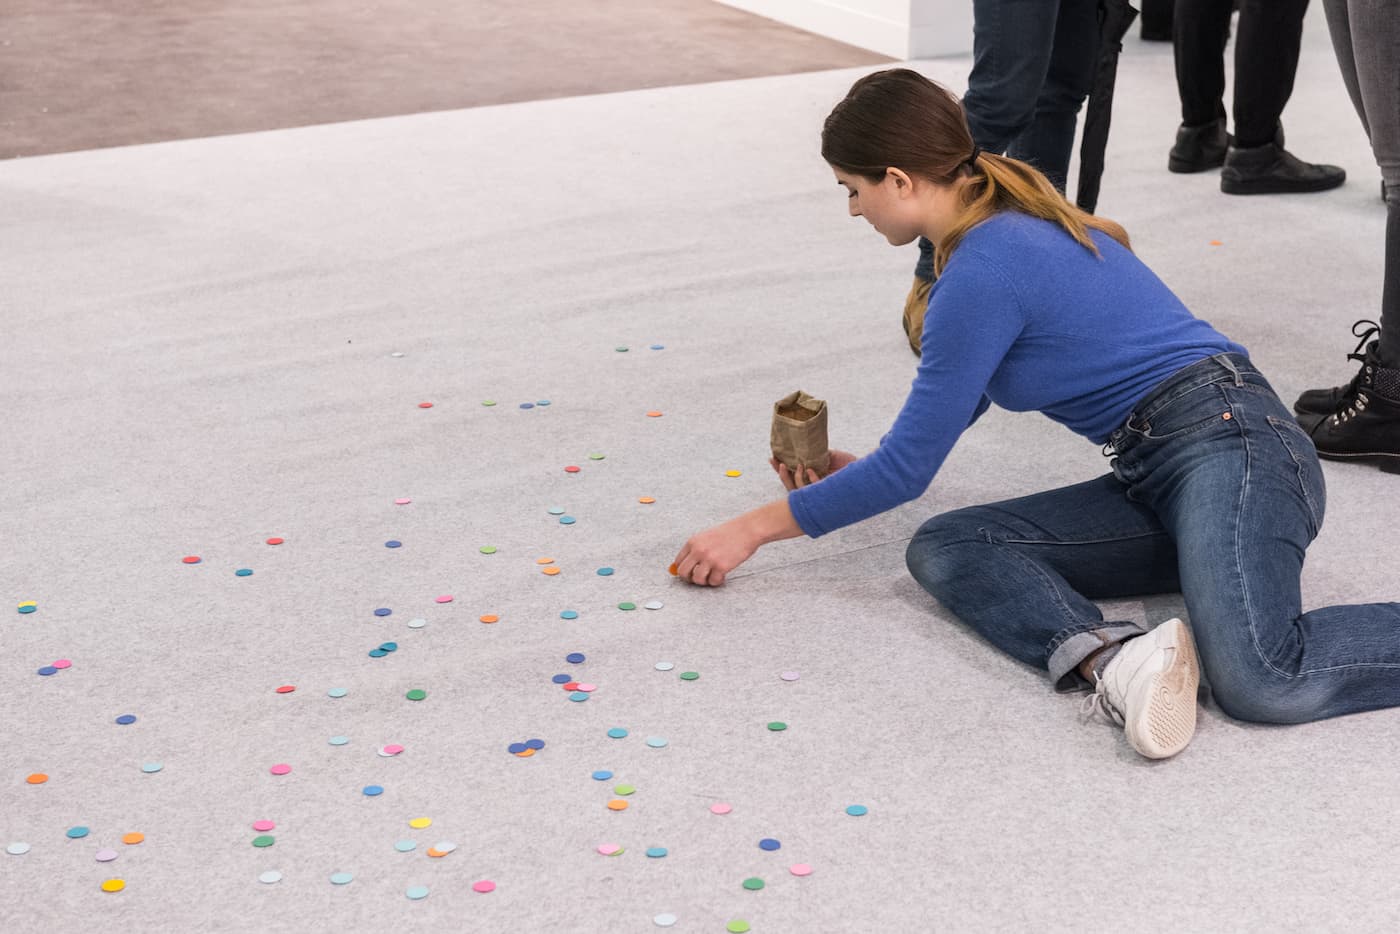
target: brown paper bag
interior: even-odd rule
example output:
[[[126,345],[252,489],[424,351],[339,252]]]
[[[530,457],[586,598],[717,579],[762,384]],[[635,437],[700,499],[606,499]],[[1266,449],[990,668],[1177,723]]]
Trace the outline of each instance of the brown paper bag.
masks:
[[[770,438],[773,457],[795,471],[799,466],[814,469],[819,477],[824,477],[828,472],[830,460],[827,424],[827,407],[824,400],[815,399],[799,389],[775,402]]]

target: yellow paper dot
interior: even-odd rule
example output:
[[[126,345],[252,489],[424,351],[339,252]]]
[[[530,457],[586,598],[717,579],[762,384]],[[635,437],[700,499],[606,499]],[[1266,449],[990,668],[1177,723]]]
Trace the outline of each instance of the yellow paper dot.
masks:
[[[124,880],[117,878],[104,880],[101,884],[102,891],[107,892],[118,892],[123,890],[125,886]]]
[[[725,472],[725,476],[733,478],[742,476],[742,471],[738,470],[729,470]]]
[[[432,820],[430,818],[422,817],[410,819],[409,824],[411,828],[418,829],[423,829],[428,827],[432,824]]]

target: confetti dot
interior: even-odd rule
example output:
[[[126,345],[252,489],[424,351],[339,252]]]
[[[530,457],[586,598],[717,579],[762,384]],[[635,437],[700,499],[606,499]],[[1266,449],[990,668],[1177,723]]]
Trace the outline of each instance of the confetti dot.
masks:
[[[156,762],[146,762],[141,767],[143,773],[151,774],[160,772],[163,768],[163,764]]]
[[[342,746],[347,745],[350,741],[349,737],[340,735],[330,737],[328,741],[330,745],[337,746]]]
[[[672,563],[668,568],[668,573],[672,576],[678,576],[678,564]]]
[[[384,790],[381,786],[375,785],[367,785],[362,790],[363,795],[373,797],[382,795]]]
[[[125,887],[125,883],[123,879],[114,878],[103,881],[100,887],[102,891],[110,893],[121,892]]]
[[[495,890],[496,885],[493,881],[487,880],[482,880],[473,884],[472,889],[479,893],[489,893]]]
[[[615,786],[613,790],[616,795],[623,797],[630,796],[636,792],[635,786],[628,784],[620,784]]]
[[[417,843],[412,840],[407,839],[403,840],[400,840],[395,843],[395,849],[399,852],[404,853],[413,851],[417,847]]]
[[[569,700],[575,702],[583,702],[588,700],[591,694],[581,691],[575,691],[569,694]]]
[[[644,605],[647,610],[658,610],[664,608],[664,603],[659,600],[651,600]]]
[[[426,898],[430,892],[427,886],[418,885],[407,888],[405,895],[411,900],[420,900]]]
[[[650,346],[650,350],[656,351],[664,349],[664,345],[660,344],[654,344]]]
[[[536,559],[536,565],[549,565],[554,563],[555,559],[551,557],[543,557]]]
[[[646,746],[653,748],[665,748],[668,744],[668,740],[661,737],[650,737],[646,739]]]
[[[803,877],[810,875],[813,871],[813,867],[808,864],[799,863],[790,867],[790,872],[795,876]]]
[[[627,729],[619,727],[614,727],[607,730],[607,735],[612,738],[623,738],[629,735]]]
[[[665,913],[655,915],[653,921],[656,926],[661,927],[672,927],[677,923],[678,919],[676,915]]]
[[[30,851],[31,845],[25,842],[16,841],[11,843],[7,846],[6,851],[9,855],[24,855]]]
[[[790,682],[798,680],[800,676],[798,671],[783,671],[780,676],[782,680]]]
[[[288,694],[292,693],[297,689],[292,685],[283,685],[275,688],[275,693],[282,694]]]
[[[483,400],[481,404],[484,406],[491,407],[497,404],[495,400]]]
[[[346,885],[353,881],[354,875],[348,872],[338,872],[333,874],[329,877],[329,881],[335,885]]]
[[[409,826],[414,829],[424,829],[431,826],[432,822],[431,818],[423,817],[409,819]]]
[[[608,809],[615,811],[619,811],[626,810],[629,805],[627,801],[620,799],[612,799],[607,804]]]
[[[588,456],[589,459],[595,461],[600,461],[605,459],[605,455],[601,453],[590,453]]]
[[[527,402],[519,404],[519,408],[525,410],[529,410],[535,408],[534,403]]]
[[[254,838],[252,842],[253,847],[264,848],[272,846],[275,842],[275,837],[268,835],[261,835]]]
[[[432,847],[445,855],[454,851],[458,848],[456,843],[449,841],[440,841]]]
[[[275,764],[269,770],[272,775],[283,775],[291,773],[291,766],[286,764]]]
[[[454,597],[451,595],[441,595],[435,598],[435,602],[439,604],[445,604],[453,602]]]
[[[755,891],[762,890],[765,886],[764,882],[761,878],[753,877],[744,880],[742,884],[746,890]]]
[[[426,627],[428,620],[421,618],[415,618],[407,623],[409,629],[420,629]]]
[[[615,855],[620,853],[624,850],[620,845],[613,843],[600,844],[596,849],[598,853],[607,856]]]
[[[494,614],[487,614],[480,617],[480,622],[487,624],[493,624],[499,621],[499,616]]]
[[[494,546],[486,545],[479,548],[480,553],[484,555],[491,555],[497,553],[497,548]]]
[[[760,840],[758,845],[762,850],[769,851],[775,851],[781,848],[781,842],[772,838],[765,838]]]
[[[750,924],[746,921],[737,919],[729,921],[726,927],[726,931],[730,934],[745,934],[750,931]]]
[[[711,813],[718,815],[726,815],[732,812],[732,805],[725,803],[716,803],[710,807]]]
[[[385,547],[391,549],[396,549],[402,547],[402,542],[398,540],[389,540],[385,542]]]
[[[575,474],[580,472],[581,468],[576,465],[568,465],[563,468],[566,473]]]
[[[776,732],[786,731],[787,727],[787,723],[779,721],[768,722],[767,726],[768,730]]]
[[[552,404],[550,400],[538,400],[534,405],[541,407],[547,407]]]
[[[1223,241],[1217,240],[1210,240],[1208,245],[1215,246],[1219,246],[1223,245]]]
[[[70,828],[66,832],[66,836],[70,839],[80,839],[86,837],[90,833],[90,829],[85,826],[75,826]]]
[[[672,662],[662,661],[655,664],[655,669],[661,671],[670,671],[674,669],[675,665]]]
[[[31,785],[38,785],[48,782],[49,776],[44,773],[33,773],[26,777],[26,782]]]
[[[611,770],[597,770],[592,773],[592,778],[599,781],[605,781],[610,779],[615,775]]]
[[[521,742],[510,743],[508,747],[508,752],[517,755],[527,750],[528,748],[525,743]]]
[[[381,649],[376,648],[368,652],[369,657],[378,658],[385,657],[388,653]]]
[[[650,496],[641,496],[638,501],[639,503],[648,505],[656,502],[655,498]]]
[[[625,601],[618,604],[618,609],[624,611],[636,610],[636,603],[629,601]]]
[[[284,539],[279,537],[274,537],[266,539],[266,544],[276,546],[284,543]]]
[[[340,698],[345,697],[348,693],[348,689],[341,687],[336,687],[328,690],[327,695],[332,698]]]
[[[392,615],[392,610],[388,608],[376,608],[373,612],[376,617],[386,617]]]
[[[235,571],[235,575],[241,577],[247,577],[253,574],[253,569],[242,568]]]
[[[601,567],[597,569],[597,575],[606,577],[611,576],[615,573],[614,568],[610,567]]]
[[[396,351],[390,354],[391,358],[402,358],[405,353]]]
[[[561,619],[570,620],[577,619],[579,616],[578,612],[570,609],[562,611],[560,614]]]
[[[863,805],[856,804],[847,807],[845,810],[848,815],[857,817],[866,815],[868,812],[868,808]]]
[[[119,725],[129,725],[135,723],[137,720],[136,716],[129,714],[126,714],[116,717],[114,722]]]
[[[393,501],[397,505],[407,505],[412,503],[412,498],[398,498]]]
[[[405,694],[406,698],[412,701],[420,701],[426,698],[427,692],[421,689],[412,689]]]
[[[725,472],[725,477],[736,478],[742,476],[742,471],[738,470],[729,470]]]
[[[615,349],[616,352],[623,353],[628,352],[629,348],[626,346],[617,346]]]
[[[268,820],[257,820],[252,823],[252,829],[258,832],[267,832],[275,829],[275,822]]]
[[[393,642],[385,642],[380,645],[379,649],[387,653],[391,653],[397,650],[397,643]]]
[[[565,656],[566,663],[577,664],[583,663],[586,659],[586,657],[583,653],[575,652]]]
[[[259,875],[259,882],[265,884],[274,884],[281,881],[282,875],[278,870],[268,870]]]
[[[18,604],[18,612],[22,614],[30,614],[36,612],[37,608],[37,604],[33,601],[26,601]]]
[[[194,555],[182,558],[182,562],[189,565],[200,564],[202,559],[198,556],[192,556]]]
[[[98,851],[95,855],[95,860],[99,862],[111,862],[118,858],[118,852],[109,848],[105,848]]]
[[[559,574],[561,570],[560,568],[551,566],[552,567],[546,567],[542,569],[542,573],[547,576],[555,576]]]
[[[573,517],[568,515],[559,517],[559,523],[562,525],[570,525],[575,524],[577,520]]]
[[[668,849],[664,847],[649,847],[646,851],[645,855],[649,858],[665,858],[668,854]]]
[[[65,670],[72,667],[72,662],[67,659],[60,659],[53,662],[52,667],[61,670]]]
[[[44,666],[36,670],[38,675],[45,676],[50,676],[57,673],[59,669],[53,666]]]
[[[698,672],[692,671],[681,672],[680,679],[686,681],[691,681],[698,680],[700,676]]]
[[[653,410],[646,413],[647,417],[656,418],[662,417],[663,413],[660,411]]]
[[[548,508],[547,512],[551,515],[557,516],[564,514],[566,510],[562,507],[555,506]]]
[[[379,755],[386,757],[393,757],[401,754],[404,750],[403,745],[393,744],[389,744],[382,747],[379,751]]]
[[[420,402],[417,406],[421,409],[427,409],[432,408],[434,404],[431,402]]]

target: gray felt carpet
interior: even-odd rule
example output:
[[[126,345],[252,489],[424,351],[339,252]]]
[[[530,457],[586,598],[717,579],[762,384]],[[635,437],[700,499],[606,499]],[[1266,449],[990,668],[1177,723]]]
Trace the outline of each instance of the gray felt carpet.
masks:
[[[961,443],[923,500],[827,538],[769,546],[718,592],[673,583],[665,568],[686,536],[780,493],[765,463],[770,403],[798,386],[830,401],[836,446],[870,449],[898,410],[914,367],[897,320],[914,260],[853,219],[816,149],[820,121],[858,70],[634,92],[12,161],[0,167],[0,389],[6,428],[0,492],[0,710],[0,844],[29,843],[25,855],[0,855],[4,931],[648,931],[667,912],[685,932],[721,932],[741,918],[756,932],[1036,930],[1394,931],[1400,713],[1383,712],[1285,729],[1243,725],[1206,706],[1195,743],[1175,761],[1149,763],[1035,672],[996,654],[925,597],[903,570],[903,540],[930,513],[1088,478],[1106,469],[1097,447],[1036,416],[990,412]],[[1378,309],[1383,213],[1370,154],[1314,15],[1287,127],[1297,153],[1346,165],[1353,181],[1332,194],[1230,200],[1212,176],[1169,176],[1164,167],[1176,120],[1169,48],[1129,42],[1101,211],[1126,223],[1138,251],[1197,311],[1247,345],[1284,394],[1348,378],[1349,323]],[[1395,479],[1368,467],[1329,466],[1330,514],[1305,575],[1307,605],[1397,598]],[[1175,598],[1117,604],[1116,611],[1156,621],[1181,611]],[[564,672],[597,687],[576,703],[550,678]],[[919,66],[960,87],[967,60]],[[274,846],[254,847],[257,820],[275,821]],[[636,786],[625,811],[608,810],[619,782]],[[529,759],[507,749],[533,737],[547,744]]]

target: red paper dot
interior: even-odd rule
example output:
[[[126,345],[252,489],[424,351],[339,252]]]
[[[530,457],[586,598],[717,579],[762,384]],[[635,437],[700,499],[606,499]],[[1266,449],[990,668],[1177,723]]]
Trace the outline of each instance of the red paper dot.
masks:
[[[200,563],[202,559],[197,556],[187,556],[182,559],[183,563],[192,565]]]
[[[273,537],[266,540],[266,544],[271,545],[279,545],[283,543],[285,539],[278,537]]]
[[[419,408],[424,409],[433,408],[433,402],[420,402],[418,405]]]
[[[296,690],[295,686],[289,685],[283,685],[276,688],[276,693],[283,694],[288,694],[293,692]]]
[[[572,473],[576,473],[580,472],[581,468],[577,466],[573,465],[569,465],[564,468],[565,472]]]

